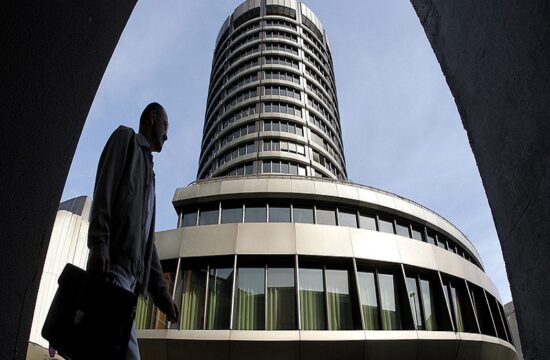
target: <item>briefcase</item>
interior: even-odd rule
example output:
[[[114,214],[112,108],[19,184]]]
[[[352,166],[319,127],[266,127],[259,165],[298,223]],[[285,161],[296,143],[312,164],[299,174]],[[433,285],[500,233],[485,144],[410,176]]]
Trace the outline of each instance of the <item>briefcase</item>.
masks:
[[[51,305],[42,330],[42,335],[59,354],[67,359],[124,359],[136,310],[137,296],[133,293],[114,285],[104,277],[91,274],[71,264],[67,264],[58,280],[59,287]]]

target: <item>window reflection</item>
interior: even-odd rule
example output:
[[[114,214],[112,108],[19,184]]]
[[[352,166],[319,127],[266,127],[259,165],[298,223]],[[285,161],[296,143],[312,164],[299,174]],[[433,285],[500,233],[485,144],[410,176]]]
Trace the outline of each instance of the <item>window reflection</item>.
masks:
[[[377,230],[376,225],[376,219],[374,215],[369,215],[360,213],[360,219],[359,217],[360,223],[360,228],[365,229],[376,231]]]
[[[196,226],[197,220],[197,211],[191,211],[193,212],[188,212],[183,214],[183,227]]]
[[[338,215],[339,221],[339,225],[342,226],[346,226],[350,227],[357,228],[357,220],[356,211],[342,210],[339,209]]]
[[[336,225],[336,214],[334,209],[324,208],[317,208],[316,211],[316,223],[319,224],[332,225]]]
[[[267,268],[267,330],[292,330],[297,328],[296,321],[296,300],[294,282],[294,268]]]
[[[398,301],[394,283],[394,276],[390,274],[378,274],[379,283],[382,321],[382,328],[385,330],[401,330],[401,321],[398,306]]]
[[[222,224],[227,223],[238,223],[242,222],[242,206],[233,206],[235,207],[222,208],[221,221]]]
[[[267,212],[266,207],[265,205],[261,206],[247,206],[249,205],[245,206],[245,222],[266,222],[267,220]]]
[[[393,220],[384,218],[379,218],[379,222],[378,223],[379,227],[379,231],[393,234],[394,232],[393,224]]]
[[[269,222],[290,222],[290,206],[269,205]]]
[[[203,329],[203,317],[205,296],[206,280],[206,270],[184,270],[182,273],[182,299],[180,309],[180,329],[188,330],[195,329]]]
[[[420,307],[420,301],[419,292],[417,284],[416,278],[410,277],[406,277],[406,283],[408,292],[409,300],[413,316],[413,321],[415,328],[419,330],[423,329],[423,321],[421,312]]]
[[[313,209],[312,207],[300,207],[294,206],[293,209],[293,221],[296,223],[305,223],[314,224]]]
[[[205,225],[218,224],[218,219],[219,209],[217,208],[215,209],[207,209],[203,210],[201,209],[199,217],[199,225]]]
[[[208,295],[207,318],[206,329],[225,329],[229,328],[231,301],[233,278],[233,268],[211,268],[209,272],[209,290]]]
[[[236,311],[235,327],[239,330],[261,330],[265,329],[264,321],[265,311],[264,305],[265,303],[265,293],[264,284],[265,268],[239,268],[237,275],[237,295],[235,307]]]
[[[437,330],[437,322],[435,305],[433,297],[432,284],[426,280],[420,279],[420,285],[422,300],[423,309],[425,318],[425,330]]]
[[[327,291],[328,323],[328,330],[348,330],[353,329],[352,310],[351,305],[351,299],[349,286],[348,271],[344,270],[327,270],[325,270]]]
[[[301,324],[303,330],[325,330],[326,328],[325,303],[324,298],[323,269],[312,269],[300,268],[299,273],[299,281],[300,287],[299,291],[300,297],[300,302]]]
[[[363,312],[363,316],[366,330],[379,330],[379,322],[378,305],[376,293],[374,273],[370,272],[358,272],[359,290],[361,304]]]

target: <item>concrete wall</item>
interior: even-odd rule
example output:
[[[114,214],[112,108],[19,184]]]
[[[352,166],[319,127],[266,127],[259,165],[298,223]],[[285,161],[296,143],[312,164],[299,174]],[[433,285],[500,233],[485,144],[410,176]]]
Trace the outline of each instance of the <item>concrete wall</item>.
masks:
[[[546,0],[521,1],[517,0],[484,1],[474,0],[449,1],[411,0],[434,51],[454,97],[471,145],[487,195],[501,244],[516,309],[524,356],[528,360],[547,359],[550,352],[550,340],[543,326],[550,323],[548,274],[550,270],[550,200],[550,122],[548,118],[550,111],[550,5]]]
[[[1,22],[2,46],[0,64],[0,94],[2,113],[0,124],[0,198],[2,202],[0,209],[0,232],[2,236],[0,243],[0,286],[2,290],[0,305],[2,312],[0,327],[0,346],[3,358],[23,359],[26,353],[36,295],[52,227],[70,165],[81,131],[102,76],[136,1],[132,0],[53,1],[11,1],[3,5]]]

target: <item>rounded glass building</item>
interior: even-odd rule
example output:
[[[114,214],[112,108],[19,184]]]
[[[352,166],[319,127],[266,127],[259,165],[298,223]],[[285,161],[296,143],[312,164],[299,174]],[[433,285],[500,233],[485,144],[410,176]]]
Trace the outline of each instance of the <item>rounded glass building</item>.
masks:
[[[177,190],[172,201],[179,218],[177,229],[156,233],[156,243],[168,284],[181,313],[178,323],[170,323],[148,300],[139,300],[137,322],[141,353],[143,359],[346,359],[516,359],[516,354],[497,289],[485,273],[479,254],[462,232],[445,219],[417,203],[394,194],[346,181],[346,171],[330,47],[320,21],[305,4],[291,0],[249,0],[238,7],[222,26],[215,46],[197,181]]]

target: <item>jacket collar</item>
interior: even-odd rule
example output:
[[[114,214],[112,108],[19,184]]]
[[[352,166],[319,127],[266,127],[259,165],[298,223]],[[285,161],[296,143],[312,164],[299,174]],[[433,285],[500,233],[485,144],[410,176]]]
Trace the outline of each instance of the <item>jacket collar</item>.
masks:
[[[139,145],[145,148],[150,152],[151,152],[151,148],[149,143],[145,137],[142,134],[138,133],[137,134],[137,141]]]

